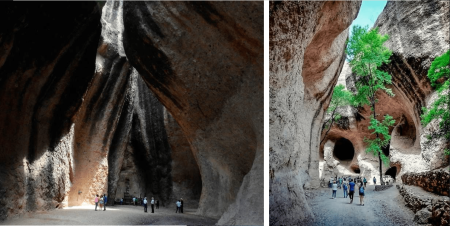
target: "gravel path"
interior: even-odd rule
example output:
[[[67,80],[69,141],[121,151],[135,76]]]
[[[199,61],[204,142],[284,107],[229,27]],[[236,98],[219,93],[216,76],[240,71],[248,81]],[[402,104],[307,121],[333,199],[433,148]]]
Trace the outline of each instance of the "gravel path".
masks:
[[[383,191],[374,191],[374,185],[368,185],[365,193],[364,206],[360,205],[358,192],[355,193],[352,205],[349,198],[343,198],[343,189],[338,189],[336,199],[331,199],[332,189],[321,188],[321,189],[306,192],[307,198],[315,215],[315,221],[313,225],[362,225],[367,226],[374,225],[385,225],[389,226],[398,225],[407,225],[409,226],[416,225],[413,221],[414,217],[414,213],[406,207],[402,197],[395,186]]]
[[[5,221],[0,221],[0,224],[27,225],[47,225],[51,224],[66,225],[114,225],[145,224],[172,225],[176,224],[191,225],[213,225],[219,220],[217,219],[195,215],[196,209],[184,209],[184,214],[175,213],[176,208],[164,208],[156,209],[152,215],[150,205],[148,214],[143,212],[143,207],[139,206],[120,205],[116,206],[110,207],[105,211],[94,211],[94,206],[71,207],[63,209],[59,209],[52,211],[31,213],[15,219],[9,219]]]

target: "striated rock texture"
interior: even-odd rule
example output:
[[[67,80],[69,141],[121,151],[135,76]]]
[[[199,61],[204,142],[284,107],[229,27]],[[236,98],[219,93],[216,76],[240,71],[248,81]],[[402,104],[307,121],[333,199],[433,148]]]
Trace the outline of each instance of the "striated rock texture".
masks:
[[[262,175],[263,150],[263,2],[123,2],[124,30],[123,35],[124,49],[130,62],[137,70],[152,91],[178,123],[189,142],[198,165],[202,181],[202,191],[198,211],[202,215],[217,217],[222,215],[233,202],[248,202],[248,198],[258,195],[257,204],[253,206],[258,221],[247,222],[245,217],[251,210],[242,205],[238,205],[241,209],[232,216],[240,221],[232,222],[225,219],[225,222],[240,224],[250,223],[263,224],[263,181],[261,176],[250,176],[254,174]],[[248,179],[251,186],[241,186]]]
[[[403,184],[408,185],[413,185],[421,187],[425,190],[436,194],[450,197],[449,189],[450,187],[450,174],[447,169],[440,169],[442,170],[437,170],[420,173],[408,173],[404,174],[401,178],[403,182]]]
[[[420,173],[448,166],[450,160],[443,155],[443,150],[448,143],[444,138],[437,140],[428,141],[427,137],[437,130],[438,122],[434,121],[423,128],[420,121],[421,108],[430,106],[437,96],[430,86],[430,82],[427,76],[427,72],[434,58],[444,53],[449,48],[450,22],[449,2],[441,1],[428,1],[404,2],[390,1],[376,21],[374,27],[379,27],[380,34],[388,34],[390,39],[384,44],[393,51],[390,64],[382,65],[382,69],[391,74],[393,84],[387,87],[393,90],[395,97],[391,98],[381,93],[377,96],[380,100],[376,106],[377,114],[381,115],[388,114],[394,117],[396,124],[391,130],[392,139],[389,147],[385,149],[385,154],[389,155],[391,167],[396,167],[396,176],[401,177],[404,173],[411,172]],[[352,113],[344,114],[344,118],[349,120],[351,130],[334,126],[329,133],[327,139],[334,141],[341,138],[345,138],[350,140],[361,157],[362,163],[356,155],[352,165],[358,165],[362,176],[379,177],[377,159],[372,159],[363,153],[367,145],[363,142],[364,137],[369,137],[370,133],[367,128],[369,124],[368,108],[359,108]],[[347,89],[355,92],[354,85],[355,75],[352,75],[351,70],[343,70],[340,77],[345,77]],[[383,166],[383,173],[389,167]],[[366,171],[361,165],[367,166]],[[321,146],[320,153],[324,152]],[[344,170],[337,173],[346,173]]]
[[[331,97],[333,88],[337,81],[345,60],[344,51],[349,26],[358,13],[361,2],[299,2],[285,1],[283,2],[270,2],[270,122],[270,224],[303,224],[312,219],[313,215],[305,198],[303,188],[318,186],[319,166],[319,154],[320,130],[325,110]]]
[[[2,25],[0,32],[0,98],[0,142],[2,146],[0,153],[0,219],[30,211],[54,208],[61,205],[70,188],[73,170],[73,153],[72,144],[74,137],[74,117],[82,104],[83,98],[94,75],[96,50],[100,34],[100,12],[94,2],[84,3],[61,3],[47,4],[43,3],[11,4],[2,4],[0,11],[0,18]]]
[[[172,192],[171,161],[171,152],[167,136],[164,125],[164,108],[148,88],[139,76],[137,83],[137,90],[134,102],[134,112],[132,122],[132,127],[130,136],[129,145],[133,152],[133,157],[138,173],[138,180],[134,183],[141,183],[138,187],[139,191],[136,191],[136,197],[145,197],[149,198],[153,197],[159,201],[161,205],[166,206]]]

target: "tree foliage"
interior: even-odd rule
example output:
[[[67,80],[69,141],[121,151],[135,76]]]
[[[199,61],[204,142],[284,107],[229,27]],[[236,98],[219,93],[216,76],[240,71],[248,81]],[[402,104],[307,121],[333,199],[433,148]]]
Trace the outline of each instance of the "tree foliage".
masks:
[[[394,125],[395,121],[392,116],[388,115],[385,115],[383,121],[381,122],[376,119],[372,117],[370,119],[370,125],[368,128],[375,131],[371,134],[376,134],[377,132],[379,136],[373,140],[366,138],[364,140],[368,145],[367,152],[373,153],[374,155],[378,155],[380,152],[380,156],[383,162],[387,165],[389,164],[389,157],[385,156],[383,152],[382,151],[382,147],[386,147],[389,143],[391,137],[389,134],[389,127]]]
[[[341,115],[336,110],[340,107],[351,105],[353,96],[351,92],[347,90],[346,90],[344,85],[340,84],[341,85],[338,85],[334,88],[332,97],[327,112],[331,114],[330,118],[324,123],[324,128],[328,130],[327,131],[321,141],[321,143],[324,141],[334,122],[338,121],[341,117]]]
[[[440,130],[430,137],[431,139],[435,137],[444,137],[450,140],[450,95],[449,91],[450,83],[450,50],[440,56],[435,58],[430,67],[428,71],[428,76],[430,80],[432,87],[436,89],[438,93],[438,97],[431,105],[430,109],[423,107],[422,109],[423,113],[421,117],[423,126],[428,125],[431,121],[435,119],[439,120],[439,128]],[[444,150],[445,154],[450,155],[450,150],[448,148]]]
[[[379,156],[380,160],[387,164],[389,163],[389,158],[383,154],[382,147],[386,147],[390,143],[389,126],[393,125],[396,121],[390,116],[386,114],[383,122],[378,121],[375,106],[377,102],[376,93],[380,90],[392,97],[394,94],[391,89],[385,86],[392,83],[390,75],[386,72],[379,70],[379,67],[384,63],[389,63],[389,59],[393,52],[382,44],[389,39],[389,35],[380,35],[377,28],[368,30],[368,27],[354,26],[352,31],[352,35],[348,41],[346,51],[353,72],[357,77],[354,78],[357,91],[353,98],[353,105],[360,106],[369,105],[373,114],[370,120],[369,130],[373,130],[376,137],[375,139],[365,138],[364,140],[368,145],[366,151]],[[380,176],[381,174],[381,163],[380,165]]]

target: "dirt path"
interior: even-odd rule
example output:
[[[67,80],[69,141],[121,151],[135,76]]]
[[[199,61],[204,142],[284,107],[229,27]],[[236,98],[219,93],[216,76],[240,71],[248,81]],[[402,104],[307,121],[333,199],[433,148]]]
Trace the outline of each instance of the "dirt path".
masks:
[[[356,193],[352,205],[349,198],[343,198],[343,190],[338,188],[336,199],[331,199],[331,189],[322,188],[314,191],[307,191],[307,197],[315,216],[315,221],[314,225],[363,225],[367,226],[374,225],[389,225],[387,226],[396,225],[416,225],[413,221],[414,217],[414,213],[406,207],[401,195],[395,186],[383,191],[374,191],[374,185],[368,185],[366,191],[366,195],[364,199],[365,206],[360,206],[359,196],[357,191]]]
[[[219,220],[216,219],[195,215],[196,209],[185,209],[183,214],[175,213],[175,208],[164,208],[156,209],[152,215],[150,206],[148,214],[143,212],[143,207],[139,206],[131,206],[127,205],[121,206],[108,207],[106,211],[94,211],[94,206],[86,206],[63,209],[58,209],[53,211],[32,213],[15,219],[9,219],[5,221],[0,221],[0,224],[27,225],[47,225],[51,224],[66,225],[78,225],[82,224],[95,225],[119,225],[142,224],[173,225],[173,224],[194,225],[213,225]]]

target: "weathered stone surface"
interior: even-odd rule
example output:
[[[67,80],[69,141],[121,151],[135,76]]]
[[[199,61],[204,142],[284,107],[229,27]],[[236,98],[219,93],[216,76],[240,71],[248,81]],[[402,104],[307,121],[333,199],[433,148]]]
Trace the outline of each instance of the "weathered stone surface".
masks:
[[[449,192],[450,184],[450,174],[447,168],[443,169],[418,173],[405,173],[401,178],[404,184],[409,185],[413,185],[421,187],[425,190],[439,195],[450,196]]]
[[[433,225],[448,225],[448,222],[450,222],[450,198],[445,196],[439,196],[435,194],[424,191],[420,187],[404,185],[400,187],[400,193],[403,197],[406,203],[406,206],[412,210],[416,215],[414,219],[417,223],[422,224],[429,223]]]
[[[74,137],[74,117],[82,104],[83,98],[94,75],[96,50],[100,34],[100,12],[94,2],[85,3],[60,3],[48,4],[42,3],[12,4],[4,3],[0,9],[0,18],[2,25],[0,32],[0,117],[0,142],[2,146],[0,153],[0,219],[29,211],[49,209],[61,206],[70,188],[73,170],[73,153],[72,144]]]
[[[180,125],[191,147],[198,164],[202,180],[202,193],[198,213],[209,216],[221,216],[232,202],[247,202],[247,199],[236,199],[245,175],[252,169],[260,169],[252,164],[262,164],[263,160],[254,162],[256,156],[263,151],[263,2],[123,2],[124,31],[123,36],[125,52],[130,62],[144,79],[148,86]],[[246,189],[244,194],[260,194],[262,199],[257,199],[261,211],[258,211],[259,221],[254,224],[262,223],[263,215],[263,185],[252,190]],[[249,209],[242,209],[239,214],[245,214]],[[257,184],[262,185],[264,181],[251,181]],[[262,171],[254,173],[263,175]]]
[[[430,217],[431,217],[432,213],[425,208],[417,212],[416,213],[414,218],[414,222],[415,221],[420,224],[427,224]]]
[[[177,199],[183,198],[185,207],[192,208],[197,208],[201,194],[202,188],[202,184],[200,172],[196,161],[193,155],[190,145],[183,132],[176,121],[166,109],[164,109],[164,119],[165,129],[167,133],[167,137],[171,150],[172,181],[173,195],[172,203],[175,203]]]
[[[270,82],[270,191],[270,224],[303,224],[312,219],[313,215],[305,198],[303,188],[318,186],[319,166],[319,148],[321,125],[324,115],[324,111],[330,100],[333,88],[337,81],[345,59],[344,55],[345,41],[348,35],[348,27],[356,16],[362,2],[300,2],[286,1],[284,2],[270,2]]]

